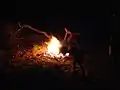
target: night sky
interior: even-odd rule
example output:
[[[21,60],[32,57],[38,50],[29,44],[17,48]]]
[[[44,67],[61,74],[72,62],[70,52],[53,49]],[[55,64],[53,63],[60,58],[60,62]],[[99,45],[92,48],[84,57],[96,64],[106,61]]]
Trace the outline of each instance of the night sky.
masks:
[[[78,32],[82,35],[80,37],[87,47],[96,47],[98,46],[104,48],[108,45],[109,41],[109,36],[113,28],[113,22],[112,24],[113,18],[113,12],[114,14],[113,6],[111,2],[94,2],[94,3],[90,1],[91,2],[81,2],[70,4],[69,3],[71,2],[60,2],[56,4],[55,2],[55,4],[51,2],[53,4],[47,4],[43,5],[37,2],[17,2],[17,19],[24,23],[32,25],[34,27],[50,32],[58,32],[63,31],[65,27],[69,29],[74,32]],[[88,44],[89,42],[89,46]]]
[[[54,2],[51,4],[50,5],[48,1],[45,5],[42,5],[42,3],[34,2],[26,3],[28,2],[23,3],[21,2],[17,2],[17,19],[27,24],[31,25],[36,28],[44,30],[50,32],[57,32],[62,30],[63,31],[65,27],[69,29],[73,32],[78,32],[81,34],[79,38],[79,41],[81,44],[82,49],[89,53],[89,62],[91,70],[96,73],[97,76],[98,74],[98,77],[103,75],[104,78],[104,73],[107,73],[105,77],[107,77],[108,73],[110,74],[111,68],[111,61],[109,61],[108,52],[108,47],[110,35],[114,28],[113,23],[113,13],[116,13],[113,6],[115,5],[111,2],[94,2],[88,1],[90,2],[81,2],[69,4],[71,2],[58,2],[57,4],[53,4],[56,2]]]

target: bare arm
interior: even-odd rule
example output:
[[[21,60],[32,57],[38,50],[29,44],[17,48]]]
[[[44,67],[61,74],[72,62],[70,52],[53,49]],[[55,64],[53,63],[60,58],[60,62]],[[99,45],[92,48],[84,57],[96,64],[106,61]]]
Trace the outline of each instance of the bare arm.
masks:
[[[65,28],[66,35],[65,33],[64,40],[66,40],[67,42],[71,42],[71,41],[73,37],[73,35],[81,35],[78,33],[72,33],[67,29]],[[78,48],[80,48],[76,40],[74,40],[75,46]],[[68,44],[68,51],[71,47],[70,44],[69,46]],[[66,39],[66,38],[68,34],[70,35],[67,40]]]
[[[68,40],[71,36],[72,35],[70,31],[67,31],[69,30],[65,28],[65,33],[66,31],[64,38],[65,41],[66,39],[68,34],[70,34],[70,35],[67,40],[68,42]]]

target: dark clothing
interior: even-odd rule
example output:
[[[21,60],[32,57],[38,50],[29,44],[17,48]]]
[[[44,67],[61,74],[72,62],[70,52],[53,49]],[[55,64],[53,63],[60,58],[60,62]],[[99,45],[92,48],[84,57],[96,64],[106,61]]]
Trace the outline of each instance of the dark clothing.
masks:
[[[82,64],[83,64],[83,60],[85,52],[78,47],[76,46],[72,46],[73,44],[71,46],[69,51],[68,49],[68,45],[69,47],[70,43],[68,44],[66,41],[64,41],[62,42],[63,48],[62,46],[61,52],[64,54],[68,52],[70,53],[70,56],[71,54],[74,58],[73,66],[74,72],[75,70],[76,63],[79,65],[82,71],[82,75],[84,79],[85,76],[85,73],[84,68]],[[72,42],[71,41],[71,43],[72,43]]]
[[[61,52],[64,54],[68,53],[68,48],[66,47],[62,47]]]
[[[84,79],[85,76],[85,73],[83,65],[83,61],[85,52],[82,50],[77,49],[79,48],[73,48],[70,50],[70,54],[74,57],[73,67],[75,71],[76,62],[78,65],[79,65],[82,71],[82,75]]]
[[[73,47],[70,51],[70,54],[73,55],[74,58],[77,63],[79,64],[83,63],[84,52],[83,51],[79,49],[74,47],[74,49]]]
[[[69,43],[65,40],[63,40],[62,42],[61,40],[62,46],[63,47],[68,47]]]
[[[71,54],[74,58],[76,63],[77,62],[79,64],[83,63],[83,58],[84,54],[83,50],[79,50],[81,49],[76,46],[75,46],[69,45],[71,44],[66,41],[62,41],[62,46],[63,46],[61,50],[62,53],[64,54],[68,52],[70,53],[70,56]],[[68,50],[68,47],[70,46],[70,50]],[[71,43],[72,43],[72,42],[71,41]]]
[[[62,44],[61,52],[64,54],[68,53],[69,52],[68,49],[69,43],[66,41],[64,40],[61,42]]]

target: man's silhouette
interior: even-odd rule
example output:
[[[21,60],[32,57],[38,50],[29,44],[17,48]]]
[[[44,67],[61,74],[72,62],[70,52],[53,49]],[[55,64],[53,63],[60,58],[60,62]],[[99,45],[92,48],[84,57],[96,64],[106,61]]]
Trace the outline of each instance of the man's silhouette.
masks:
[[[65,53],[64,54],[68,52],[74,57],[73,68],[74,71],[75,69],[76,64],[80,64],[79,65],[82,71],[83,77],[85,76],[85,72],[83,66],[83,60],[85,52],[80,48],[76,40],[76,36],[77,37],[80,35],[77,33],[72,33],[65,28],[66,34],[63,41],[62,42],[63,47],[61,51],[63,52],[61,53]],[[67,35],[70,34],[69,36]]]

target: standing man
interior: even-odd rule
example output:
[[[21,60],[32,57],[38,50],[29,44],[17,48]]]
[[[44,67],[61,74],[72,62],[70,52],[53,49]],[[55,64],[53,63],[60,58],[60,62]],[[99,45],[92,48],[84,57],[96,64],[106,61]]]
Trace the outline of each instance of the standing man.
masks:
[[[80,67],[82,71],[82,75],[84,78],[85,74],[85,73],[83,65],[83,61],[85,52],[79,47],[79,45],[75,39],[81,34],[77,33],[72,33],[65,28],[66,33],[63,42],[62,40],[63,49],[62,47],[62,51],[65,55],[66,52],[70,52],[71,56],[72,54],[74,58],[73,67],[74,72],[75,70],[76,63],[79,64]]]

